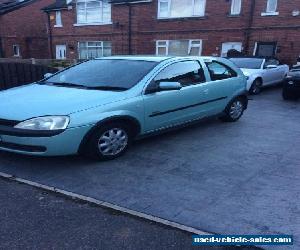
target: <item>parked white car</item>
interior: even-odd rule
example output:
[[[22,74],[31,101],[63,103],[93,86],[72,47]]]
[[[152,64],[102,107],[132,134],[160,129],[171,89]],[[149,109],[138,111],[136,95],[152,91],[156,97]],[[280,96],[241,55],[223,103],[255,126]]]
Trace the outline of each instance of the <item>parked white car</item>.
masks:
[[[276,59],[270,59],[251,57],[239,57],[237,58],[230,58],[230,60],[236,64],[243,72],[247,79],[247,90],[252,94],[259,94],[262,87],[283,82],[289,70],[289,65],[283,65]]]

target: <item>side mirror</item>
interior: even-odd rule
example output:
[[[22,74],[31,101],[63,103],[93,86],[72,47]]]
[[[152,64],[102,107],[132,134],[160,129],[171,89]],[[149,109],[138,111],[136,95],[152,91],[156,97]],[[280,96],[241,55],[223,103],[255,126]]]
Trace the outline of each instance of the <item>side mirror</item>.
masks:
[[[270,65],[266,66],[266,69],[274,69],[278,67],[277,65]]]
[[[159,85],[159,90],[161,91],[176,90],[180,90],[182,87],[182,85],[178,82],[160,82]]]
[[[54,74],[50,73],[46,73],[44,76],[44,78],[48,78],[52,76]]]

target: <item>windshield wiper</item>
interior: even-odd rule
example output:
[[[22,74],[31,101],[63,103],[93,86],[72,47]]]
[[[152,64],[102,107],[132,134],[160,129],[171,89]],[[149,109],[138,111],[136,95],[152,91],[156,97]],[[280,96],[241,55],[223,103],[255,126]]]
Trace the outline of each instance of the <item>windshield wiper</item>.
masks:
[[[96,90],[112,91],[124,91],[129,89],[124,87],[110,86],[97,86],[91,87],[93,86],[87,86],[87,89]]]
[[[65,82],[41,82],[38,84],[47,84],[53,86],[69,87],[78,88],[82,88],[87,89],[88,87],[84,85],[76,84]]]
[[[88,86],[84,85],[76,84],[65,82],[39,82],[37,83],[42,85],[47,84],[53,86],[69,87],[80,88],[91,90],[96,90],[113,91],[123,91],[128,90],[128,88],[115,86]]]

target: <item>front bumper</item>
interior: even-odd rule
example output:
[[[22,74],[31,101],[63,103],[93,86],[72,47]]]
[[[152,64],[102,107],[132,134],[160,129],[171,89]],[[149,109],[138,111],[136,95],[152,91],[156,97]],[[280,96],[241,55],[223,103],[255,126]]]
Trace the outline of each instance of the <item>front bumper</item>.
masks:
[[[20,136],[16,135],[6,134],[5,135],[0,133],[0,150],[30,155],[53,156],[66,155],[70,155],[77,154],[81,143],[84,137],[93,125],[84,126],[75,128],[71,128],[67,129],[59,134],[51,136],[43,137],[31,136],[25,137],[24,135]]]

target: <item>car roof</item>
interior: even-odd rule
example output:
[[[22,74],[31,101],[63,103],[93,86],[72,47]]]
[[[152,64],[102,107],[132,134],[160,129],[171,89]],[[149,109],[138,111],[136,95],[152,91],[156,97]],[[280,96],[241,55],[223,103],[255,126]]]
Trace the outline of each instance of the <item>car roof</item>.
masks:
[[[227,59],[262,59],[260,60],[267,59],[277,59],[273,57],[268,57],[252,56],[236,56],[234,57],[227,57]]]
[[[174,60],[179,59],[177,60],[187,59],[191,59],[200,60],[198,59],[207,60],[211,60],[214,58],[212,57],[211,57],[191,56],[184,56],[146,56],[140,55],[142,56],[111,56],[107,57],[97,58],[95,60],[107,59],[118,60],[136,60],[145,61],[156,62],[160,62],[168,60]]]
[[[173,57],[161,56],[110,56],[106,57],[96,58],[96,60],[110,59],[113,60],[127,60],[144,61],[157,62],[161,62],[171,58]]]

